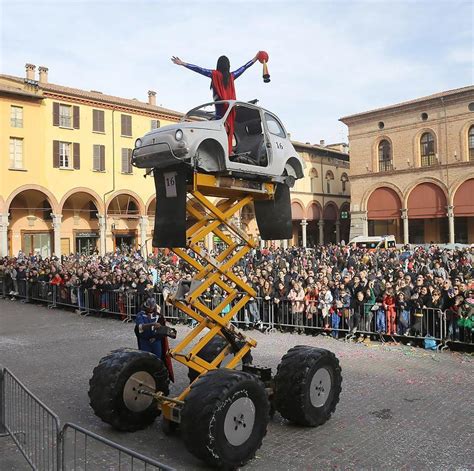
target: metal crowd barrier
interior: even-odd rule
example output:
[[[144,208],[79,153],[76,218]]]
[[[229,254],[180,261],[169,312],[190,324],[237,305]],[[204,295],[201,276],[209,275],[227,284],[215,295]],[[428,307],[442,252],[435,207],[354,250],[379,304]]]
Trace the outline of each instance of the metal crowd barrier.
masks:
[[[120,471],[157,470],[169,471],[174,469],[74,424],[66,423],[61,429],[59,417],[21,383],[7,368],[0,370],[0,436],[10,436],[26,460],[33,470],[43,471],[96,470],[116,470]]]
[[[156,471],[169,471],[173,469],[161,463],[122,446],[94,433],[74,424],[66,423],[63,428],[62,435],[63,444],[62,461],[62,471],[70,471],[93,469],[97,469],[101,466],[98,463],[106,461],[107,464],[102,469],[118,471],[133,471],[137,470]],[[104,459],[105,453],[108,458]]]
[[[308,334],[320,332],[337,338],[352,336],[354,328],[359,334],[370,335],[417,338],[429,336],[441,343],[449,345],[453,343],[473,345],[472,335],[465,333],[450,316],[449,311],[443,312],[435,308],[412,309],[403,313],[395,309],[386,311],[377,305],[365,303],[357,310],[337,306],[333,303],[326,307],[316,300],[292,301],[287,299],[279,300],[272,298],[254,298],[234,316],[232,323],[241,328],[255,328],[268,333],[278,330],[294,331]],[[74,309],[84,315],[95,313],[116,317],[125,322],[132,322],[148,295],[131,290],[102,291],[98,289],[83,290],[79,287],[56,286],[45,282],[27,282],[18,279],[15,286],[11,279],[9,286],[3,278],[0,289],[0,296],[21,299],[25,302],[39,302],[47,304],[51,309],[59,306]],[[165,302],[161,293],[153,293],[155,298],[164,316],[168,321],[194,325],[194,321],[177,308]],[[208,294],[202,296],[201,301],[212,309],[222,301],[221,296]]]
[[[0,371],[0,416],[1,422],[0,427],[2,427],[5,433],[11,437],[27,461],[33,469],[55,471],[60,469],[60,446],[58,439],[60,432],[60,424],[58,416],[25,387],[9,370],[4,369]]]

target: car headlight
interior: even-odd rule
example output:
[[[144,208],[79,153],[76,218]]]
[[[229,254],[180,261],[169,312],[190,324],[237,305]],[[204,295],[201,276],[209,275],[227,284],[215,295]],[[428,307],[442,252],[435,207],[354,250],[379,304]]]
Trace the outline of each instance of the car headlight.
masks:
[[[137,138],[135,142],[135,148],[141,147],[142,144],[142,140],[139,138]]]
[[[181,129],[177,129],[179,130],[176,130],[175,134],[175,138],[178,142],[179,141],[183,139],[183,131]]]

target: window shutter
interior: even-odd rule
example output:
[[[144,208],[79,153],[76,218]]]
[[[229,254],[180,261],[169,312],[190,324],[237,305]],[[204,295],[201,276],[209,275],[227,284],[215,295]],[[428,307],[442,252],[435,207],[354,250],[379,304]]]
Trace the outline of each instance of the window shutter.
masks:
[[[53,102],[53,126],[59,126],[59,103],[55,102]]]
[[[93,131],[97,132],[98,130],[98,110],[93,109]]]
[[[131,136],[132,136],[132,116],[129,116],[128,125],[128,135]]]
[[[128,173],[132,174],[133,172],[133,168],[131,164],[132,154],[132,149],[127,149],[128,153],[127,157],[128,167]]]
[[[93,170],[95,171],[99,171],[100,169],[100,146],[98,145],[93,145]]]
[[[53,168],[59,168],[59,141],[54,140],[53,143]]]
[[[100,110],[98,110],[98,131],[103,132],[105,132],[104,115],[104,111]]]
[[[80,127],[80,113],[79,106],[74,106],[73,109],[73,128],[75,129],[79,129]]]
[[[73,168],[77,170],[81,169],[80,168],[80,144],[78,143],[73,143]]]
[[[122,148],[121,163],[121,169],[122,173],[127,173],[127,164],[128,154],[127,149]]]
[[[100,171],[105,171],[105,145],[101,145],[100,148]]]
[[[121,135],[126,135],[126,116],[122,114],[121,117]],[[123,150],[122,153],[123,155]]]

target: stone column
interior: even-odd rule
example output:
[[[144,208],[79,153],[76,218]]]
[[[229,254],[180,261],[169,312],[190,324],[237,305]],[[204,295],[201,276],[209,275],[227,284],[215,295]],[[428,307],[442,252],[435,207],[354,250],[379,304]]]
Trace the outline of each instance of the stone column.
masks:
[[[0,257],[4,257],[8,255],[8,229],[9,223],[8,218],[9,214],[7,213],[5,214],[0,214]]]
[[[146,258],[148,254],[147,253],[146,240],[147,242],[147,230],[149,222],[148,217],[146,216],[140,216],[139,220],[140,236],[141,255]]]
[[[324,244],[324,220],[320,219],[318,223],[319,233],[319,244]]]
[[[454,221],[455,223],[454,216],[454,206],[448,206],[447,209],[447,213],[449,225],[449,243],[454,245],[455,241],[455,226]]]
[[[307,246],[307,227],[308,223],[306,219],[303,219],[300,224],[301,224],[302,228],[302,245],[305,249]]]
[[[101,215],[98,216],[99,226],[100,235],[99,246],[99,250],[101,256],[105,255],[106,251],[106,221],[105,216]]]
[[[336,237],[336,243],[340,243],[340,224],[341,224],[339,220],[338,219],[335,223]]]
[[[368,236],[368,230],[367,211],[351,211],[351,221],[349,241],[350,240],[357,236]]]
[[[211,232],[205,237],[206,242],[205,244],[208,251],[210,252],[213,250],[214,246],[214,234],[215,233]]]
[[[404,244],[409,244],[409,226],[408,213],[408,209],[402,209],[401,211],[402,215],[401,216],[403,223],[403,238]]]
[[[288,247],[288,241],[289,240],[286,239],[282,240],[282,245],[283,249],[287,249]]]
[[[53,251],[57,258],[61,257],[61,225],[62,215],[60,214],[52,214],[52,218],[53,222],[52,222],[54,234],[54,246]]]

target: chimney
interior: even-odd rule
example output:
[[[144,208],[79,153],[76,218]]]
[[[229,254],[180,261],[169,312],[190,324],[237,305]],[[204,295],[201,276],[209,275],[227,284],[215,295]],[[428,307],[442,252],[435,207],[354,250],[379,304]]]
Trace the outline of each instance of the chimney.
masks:
[[[148,104],[154,106],[156,106],[156,92],[151,90],[149,90],[148,93]]]
[[[325,146],[325,141],[326,140],[322,139],[320,141],[320,146],[324,146],[323,147]]]
[[[36,66],[32,64],[27,63],[25,66],[26,70],[26,79],[34,81],[35,79],[35,72]]]
[[[39,83],[45,84],[48,83],[48,68],[43,66],[39,66]]]

